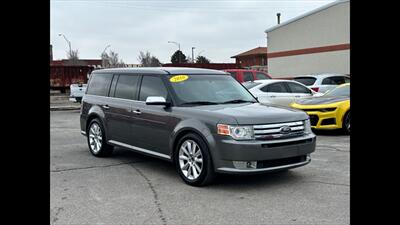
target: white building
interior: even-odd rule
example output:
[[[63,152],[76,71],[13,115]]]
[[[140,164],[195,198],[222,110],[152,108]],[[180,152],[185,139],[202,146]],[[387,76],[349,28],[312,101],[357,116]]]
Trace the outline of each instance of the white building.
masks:
[[[336,1],[270,28],[265,31],[267,35],[268,59],[268,63],[269,73],[274,77],[291,77],[304,74],[327,73],[333,73],[350,74],[350,7],[349,0]]]

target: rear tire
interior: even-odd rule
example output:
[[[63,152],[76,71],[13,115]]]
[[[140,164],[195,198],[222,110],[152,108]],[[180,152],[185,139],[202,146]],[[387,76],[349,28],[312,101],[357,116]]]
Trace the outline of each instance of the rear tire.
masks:
[[[215,177],[215,174],[211,158],[207,144],[203,140],[202,138],[195,134],[189,133],[184,136],[180,139],[174,152],[174,160],[176,169],[178,173],[186,184],[193,186],[205,186],[211,183]]]
[[[91,120],[89,125],[87,129],[87,141],[89,149],[92,154],[97,157],[104,157],[109,156],[112,154],[113,150],[113,146],[110,145],[106,143],[105,133],[104,128],[100,120],[96,118],[92,120]]]
[[[343,118],[342,127],[342,128],[345,133],[346,134],[350,134],[350,111],[348,111]]]

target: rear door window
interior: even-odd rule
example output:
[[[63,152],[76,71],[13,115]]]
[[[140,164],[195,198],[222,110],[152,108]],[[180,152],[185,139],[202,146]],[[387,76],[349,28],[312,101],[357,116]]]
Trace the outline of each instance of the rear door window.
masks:
[[[285,83],[287,84],[289,88],[292,93],[300,93],[311,94],[311,91],[307,88],[299,84],[294,83],[290,82]]]
[[[322,82],[323,85],[339,85],[345,83],[345,80],[343,76],[335,76],[333,77],[329,77],[324,79]]]
[[[128,75],[124,74],[126,75],[120,75],[119,77],[116,85],[114,97],[119,98],[125,99],[136,100],[136,92],[137,94],[139,76],[137,75]]]
[[[108,94],[112,78],[113,78],[113,74],[104,74],[94,73],[96,74],[92,74],[87,91],[87,94],[93,95],[104,96],[108,96]]]
[[[142,82],[141,84],[139,97],[139,101],[146,101],[147,97],[152,96],[159,96],[164,97],[166,100],[168,96],[168,92],[163,82],[160,77],[156,76],[143,76]]]
[[[252,72],[243,72],[243,81],[245,82],[249,81],[253,81],[254,80]]]
[[[317,78],[311,77],[298,77],[294,78],[294,80],[303,84],[307,86],[311,86],[315,83],[316,79]]]
[[[256,74],[255,75],[258,80],[260,80],[271,79],[265,74],[260,72],[256,72]]]
[[[243,83],[242,83],[245,88],[246,86],[246,89],[250,89],[261,84],[262,83],[256,82],[245,82]]]
[[[285,84],[283,82],[280,82],[276,83],[270,84],[260,89],[261,91],[266,92],[284,93],[288,93],[290,92],[287,88]]]

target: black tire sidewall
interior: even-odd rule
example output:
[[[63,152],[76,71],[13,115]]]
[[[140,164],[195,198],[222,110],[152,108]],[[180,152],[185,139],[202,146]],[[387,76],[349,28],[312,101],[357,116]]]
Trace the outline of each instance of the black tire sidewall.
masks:
[[[347,128],[346,124],[347,118],[348,117],[350,116],[350,111],[346,112],[346,113],[343,118],[344,118],[343,121],[343,126],[342,124],[343,131],[347,134],[351,133],[350,132]],[[349,122],[350,123],[351,123],[350,119]]]
[[[180,176],[185,182],[186,183],[193,186],[203,186],[208,176],[213,172],[212,170],[213,168],[211,158],[207,144],[205,143],[203,139],[196,134],[190,133],[182,137],[179,141],[176,147],[174,154],[174,160],[176,169]],[[181,170],[179,163],[179,150],[181,146],[186,140],[191,140],[195,142],[200,148],[202,155],[203,161],[203,165],[202,170],[199,177],[198,178],[194,180],[190,180],[185,177]]]

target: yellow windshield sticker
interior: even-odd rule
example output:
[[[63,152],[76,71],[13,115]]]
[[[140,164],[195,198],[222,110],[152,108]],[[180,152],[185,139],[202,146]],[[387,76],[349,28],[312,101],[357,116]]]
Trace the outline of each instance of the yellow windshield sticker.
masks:
[[[170,81],[171,82],[175,82],[173,83],[177,82],[181,82],[186,80],[190,77],[187,75],[178,75],[174,76],[169,79]]]

